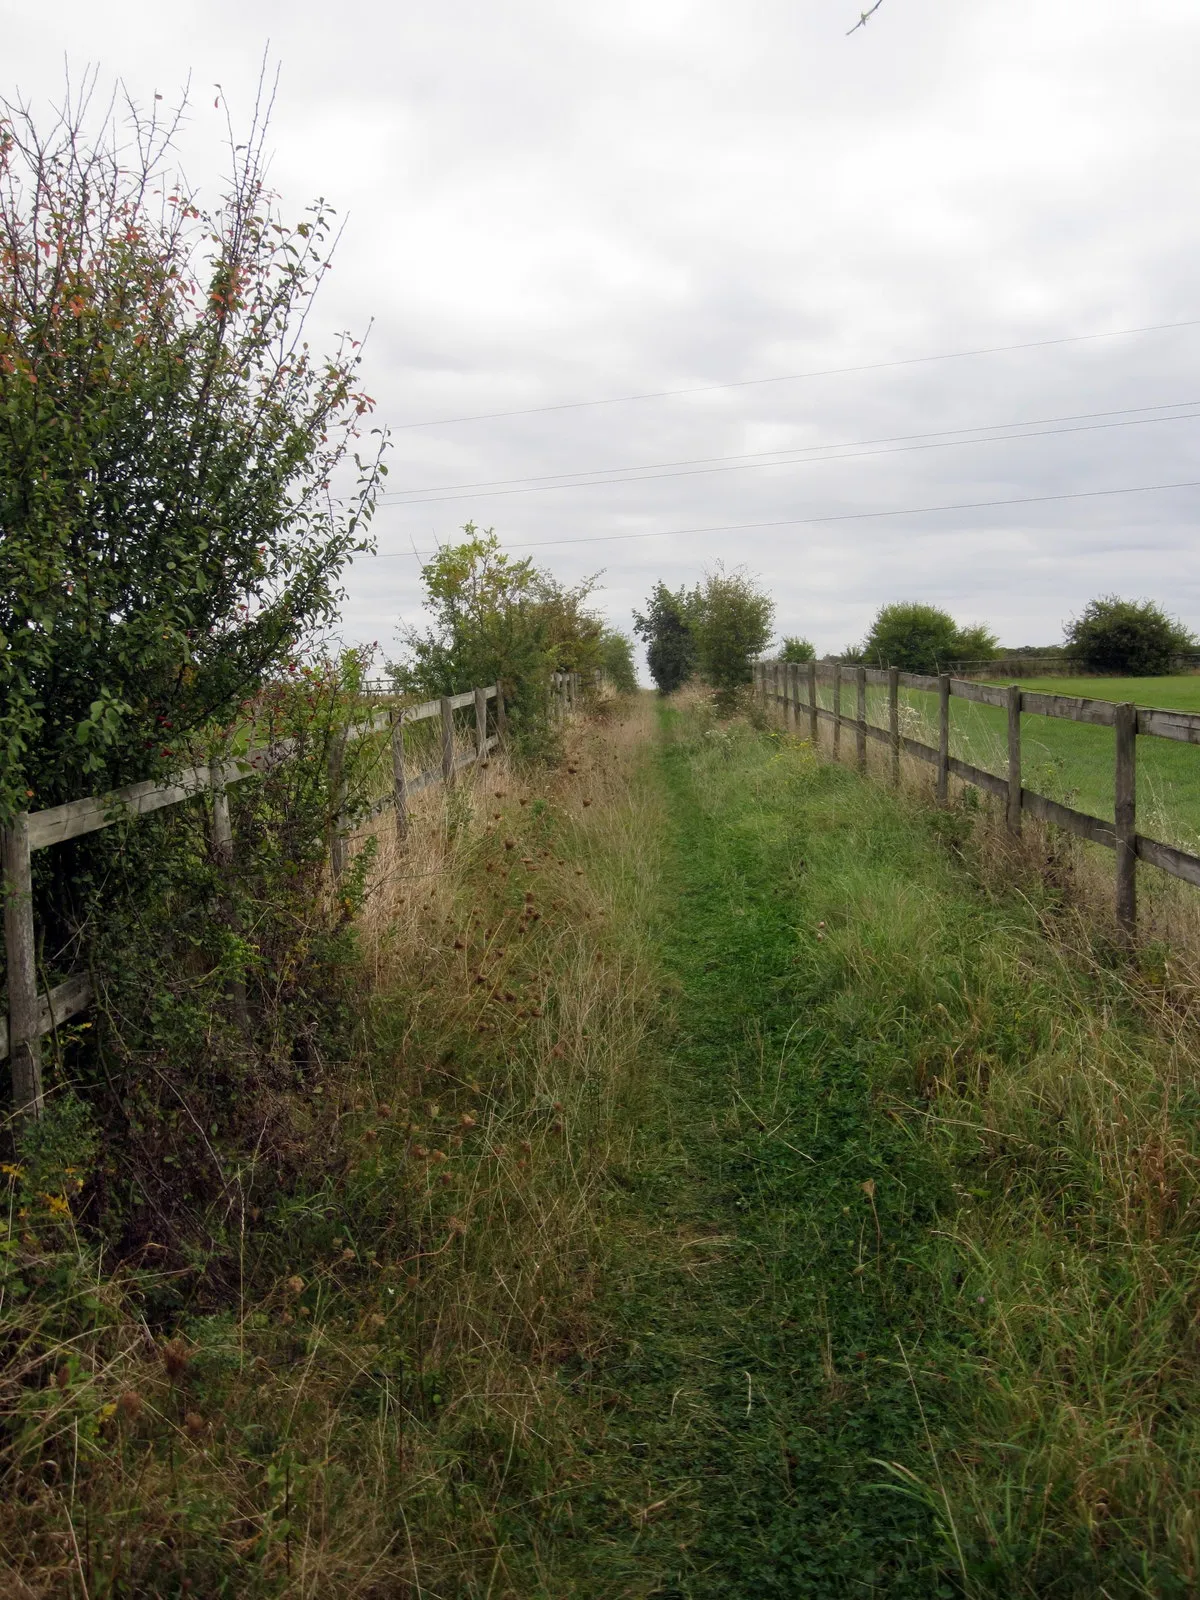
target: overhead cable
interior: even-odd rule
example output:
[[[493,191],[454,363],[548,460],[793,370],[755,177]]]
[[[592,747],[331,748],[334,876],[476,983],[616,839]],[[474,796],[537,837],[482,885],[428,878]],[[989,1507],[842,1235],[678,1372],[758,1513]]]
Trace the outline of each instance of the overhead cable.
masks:
[[[758,378],[555,403],[391,424],[393,432],[612,405],[753,387],[833,376],[856,374],[995,354],[1021,351],[1200,326],[1199,318],[1181,321],[947,352]]]
[[[651,538],[692,536],[826,524],[989,508],[996,508],[1200,488],[1200,479],[1176,482],[1068,492],[1054,494],[847,513],[831,513],[814,516],[747,523],[645,531],[625,534],[605,534],[505,544],[505,549],[512,550],[608,542],[624,542]],[[409,551],[375,552],[368,559],[381,560],[436,555],[436,550],[419,551],[415,547]]]

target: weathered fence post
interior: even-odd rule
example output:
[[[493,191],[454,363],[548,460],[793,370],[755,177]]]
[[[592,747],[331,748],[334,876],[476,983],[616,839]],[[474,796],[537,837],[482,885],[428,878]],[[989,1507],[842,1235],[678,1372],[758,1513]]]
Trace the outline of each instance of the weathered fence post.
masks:
[[[899,669],[891,666],[888,671],[888,704],[891,759],[891,780],[894,787],[898,787],[900,780],[900,753],[901,749],[899,723]]]
[[[477,758],[482,764],[487,758],[487,701],[485,688],[478,686],[474,689],[475,705],[475,725]]]
[[[948,674],[939,674],[939,739],[936,784],[936,797],[939,804],[946,804],[948,800],[950,725],[950,678]]]
[[[212,840],[214,857],[221,866],[231,869],[234,858],[234,848],[228,796],[224,781],[223,762],[210,763],[209,776],[213,810]],[[246,984],[243,976],[231,980],[230,993],[236,1019],[244,1034],[248,1033],[250,1027]],[[231,930],[236,936],[241,934],[240,920],[231,898],[223,896],[225,915]]]
[[[405,767],[404,730],[404,711],[400,709],[391,713],[391,742],[393,777],[393,787],[397,837],[401,843],[407,838],[408,829],[407,791]]]
[[[497,679],[496,688],[496,724],[497,734],[501,741],[505,739],[507,727],[507,719],[505,703],[501,682]]]
[[[1131,942],[1136,931],[1136,707],[1130,702],[1116,705],[1115,728],[1115,822],[1116,844],[1116,915],[1121,934]]]
[[[865,774],[867,757],[866,753],[867,745],[866,723],[867,715],[866,667],[860,664],[856,669],[856,755],[859,772]]]
[[[331,810],[331,831],[330,846],[331,868],[335,884],[342,878],[346,863],[346,850],[343,830],[346,789],[344,768],[348,729],[343,728],[334,737],[331,743],[328,756],[328,776],[329,802]]]
[[[455,757],[454,724],[453,706],[450,696],[442,696],[440,700],[442,743],[442,754],[441,763],[443,782],[448,787],[453,786],[455,773],[454,766]]]
[[[217,861],[225,867],[233,864],[233,840],[228,796],[223,779],[222,762],[209,765],[213,812],[213,852]]]
[[[841,735],[841,662],[834,662],[833,669],[833,755],[835,761],[839,758]]]
[[[0,831],[3,854],[4,922],[8,1000],[8,1034],[14,1113],[19,1120],[40,1119],[43,1113],[39,1011],[36,978],[36,939],[33,914],[31,860],[27,813],[18,813],[9,826]]]
[[[1015,835],[1020,834],[1022,826],[1021,811],[1021,717],[1022,691],[1018,685],[1012,683],[1007,692],[1008,791],[1007,796],[1006,819],[1008,830]]]
[[[788,665],[789,688],[791,703],[793,733],[798,736],[801,722],[800,671],[799,663],[793,662]]]
[[[808,661],[807,681],[809,700],[809,722],[810,742],[816,750],[819,746],[819,721],[817,695],[817,668],[815,659]]]

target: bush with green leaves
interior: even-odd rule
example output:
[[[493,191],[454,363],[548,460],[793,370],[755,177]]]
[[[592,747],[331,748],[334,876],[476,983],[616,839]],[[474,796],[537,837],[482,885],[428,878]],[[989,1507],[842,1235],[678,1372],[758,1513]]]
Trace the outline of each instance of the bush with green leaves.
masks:
[[[618,694],[634,694],[638,686],[632,643],[628,636],[616,629],[606,628],[601,635],[599,643],[601,670]]]
[[[634,631],[645,642],[648,666],[653,682],[661,695],[673,693],[690,679],[696,664],[693,600],[683,588],[673,592],[660,580],[647,599],[645,614],[634,612]]]
[[[857,651],[847,652],[846,659],[857,659],[876,667],[896,667],[903,671],[931,674],[946,670],[955,661],[980,661],[994,658],[997,653],[996,637],[983,624],[961,628],[949,613],[935,606],[916,602],[894,602],[881,608],[864,643]]]
[[[743,570],[727,572],[720,563],[706,575],[692,597],[697,665],[702,678],[715,690],[719,705],[730,707],[741,691],[752,682],[754,662],[770,640],[775,604]]]
[[[382,435],[364,459],[354,443],[373,404],[358,383],[361,349],[347,334],[323,357],[306,337],[313,301],[328,266],[334,222],[331,208],[319,200],[297,224],[284,222],[265,180],[267,117],[258,113],[243,140],[230,133],[227,191],[207,208],[172,170],[173,138],[186,109],[91,119],[89,86],[45,125],[27,106],[0,101],[0,817],[161,775],[183,764],[191,741],[224,720],[309,631],[335,614],[339,573],[363,541],[380,476]],[[330,495],[335,474],[351,489],[344,509]]]
[[[809,639],[799,636],[784,635],[782,639],[779,654],[779,660],[791,663],[806,663],[815,659],[816,655],[815,647]]]
[[[1080,615],[1069,622],[1065,631],[1068,656],[1087,670],[1098,674],[1144,676],[1165,675],[1171,671],[1173,657],[1195,650],[1197,642],[1192,632],[1153,601],[1133,601],[1110,595],[1090,600]]]
[[[423,630],[411,625],[400,632],[405,655],[387,668],[397,691],[422,697],[463,692],[475,686],[499,682],[503,688],[514,747],[526,754],[544,752],[553,741],[548,714],[548,685],[553,671],[579,672],[587,676],[603,665],[603,621],[588,604],[596,583],[592,578],[573,586],[564,585],[527,558],[516,559],[505,553],[495,532],[466,523],[462,542],[444,547],[420,569],[433,622]]]

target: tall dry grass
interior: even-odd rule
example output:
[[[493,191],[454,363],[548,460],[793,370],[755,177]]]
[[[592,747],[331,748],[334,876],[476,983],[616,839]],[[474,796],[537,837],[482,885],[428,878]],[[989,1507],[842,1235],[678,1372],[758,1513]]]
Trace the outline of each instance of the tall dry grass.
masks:
[[[217,1301],[181,1282],[175,1326],[152,1333],[138,1311],[155,1262],[106,1275],[95,1247],[63,1227],[47,1243],[62,1290],[24,1301],[10,1274],[0,1309],[7,1368],[0,1389],[9,1494],[0,1510],[0,1595],[26,1600],[172,1593],[331,1597],[528,1595],[540,1579],[536,1527],[565,1514],[590,1469],[579,1447],[600,1402],[570,1381],[595,1335],[589,1317],[607,1186],[652,1091],[643,1068],[660,1022],[661,997],[650,938],[661,832],[655,790],[640,779],[649,709],[639,700],[631,709],[567,728],[563,766],[520,773],[496,757],[450,792],[420,795],[403,842],[386,812],[351,847],[376,839],[371,885],[361,920],[360,1050],[351,1061],[327,1062],[289,1097],[256,1161],[273,1175],[268,1198],[224,1218],[239,1262],[237,1289]],[[258,1196],[265,1188],[248,1173],[230,1176]]]

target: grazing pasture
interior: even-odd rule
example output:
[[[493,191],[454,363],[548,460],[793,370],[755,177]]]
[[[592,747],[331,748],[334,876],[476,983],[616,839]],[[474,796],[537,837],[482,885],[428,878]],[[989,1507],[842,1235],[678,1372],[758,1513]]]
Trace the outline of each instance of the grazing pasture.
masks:
[[[1114,816],[1114,755],[1112,730],[1064,719],[1022,714],[1022,772],[1025,785],[1077,809],[1107,820]],[[1164,842],[1194,851],[1200,847],[1200,750],[1163,738],[1138,738],[1138,829]],[[1180,711],[1200,711],[1200,674],[1149,678],[1041,678],[1021,680],[1021,689],[1121,702],[1130,701],[1141,706]],[[951,754],[1003,777],[1006,772],[1006,712],[1002,709],[954,698],[951,702]],[[937,746],[937,694],[920,690],[901,689],[902,732]],[[868,720],[880,727],[887,726],[887,688],[868,687]],[[842,714],[854,716],[854,684],[842,681]],[[832,709],[832,686],[825,682],[817,688],[821,705]]]

